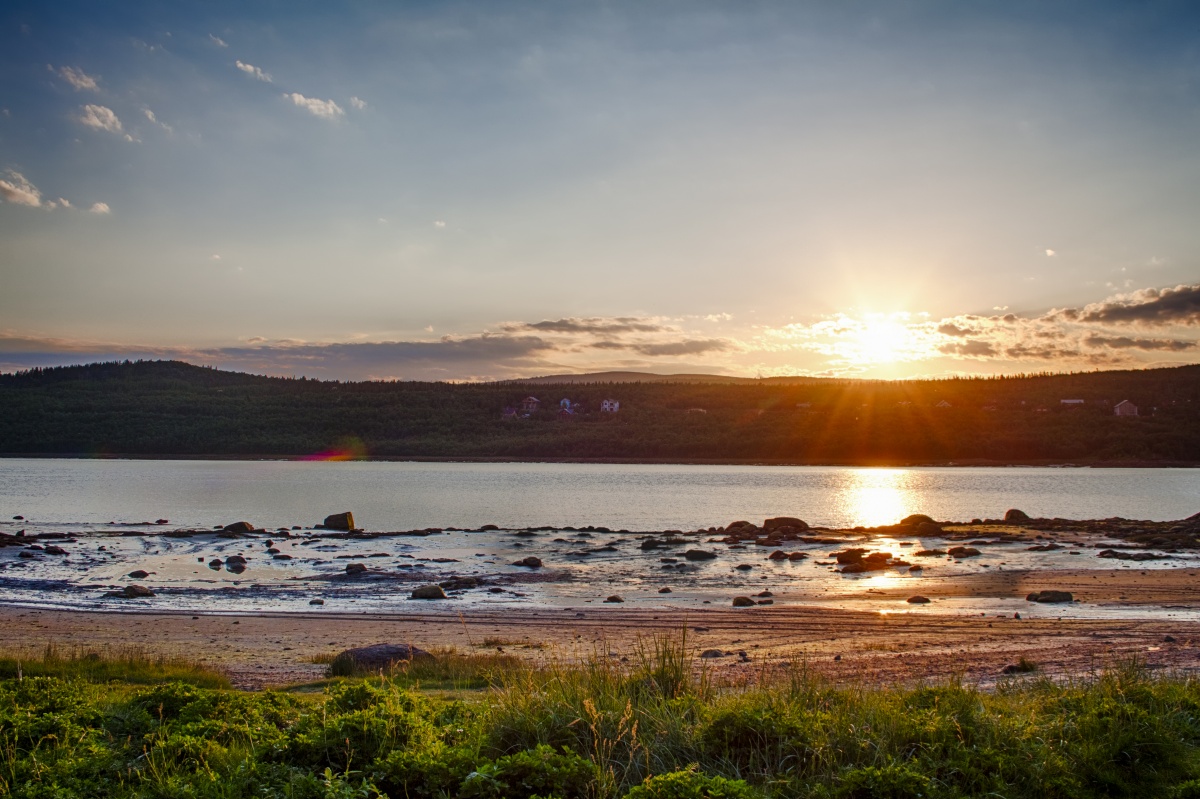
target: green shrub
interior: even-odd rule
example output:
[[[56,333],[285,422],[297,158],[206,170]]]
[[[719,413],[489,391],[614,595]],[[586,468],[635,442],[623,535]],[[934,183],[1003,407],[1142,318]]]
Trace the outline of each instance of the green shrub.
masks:
[[[763,796],[741,780],[731,780],[718,776],[712,777],[699,773],[697,767],[693,766],[685,770],[649,777],[642,784],[631,789],[626,795],[625,799],[759,799]]]
[[[502,757],[491,763],[484,764],[464,779],[458,795],[463,799],[532,799],[536,797],[555,797],[559,799],[582,799],[590,796],[600,777],[599,770],[593,762],[565,749],[560,753],[545,745]]]

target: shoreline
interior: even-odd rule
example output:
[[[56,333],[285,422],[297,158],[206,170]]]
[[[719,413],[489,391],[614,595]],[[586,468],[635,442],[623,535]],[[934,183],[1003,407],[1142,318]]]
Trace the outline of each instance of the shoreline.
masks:
[[[899,469],[914,468],[1010,468],[1187,469],[1200,468],[1200,460],[1012,460],[960,459],[952,461],[810,461],[793,459],[679,458],[588,458],[554,457],[384,455],[347,458],[315,458],[311,455],[180,453],[165,454],[75,453],[0,453],[0,459],[75,460],[221,461],[236,462],[268,461],[273,462],[384,462],[409,463],[582,464],[708,466],[794,466],[798,467]]]

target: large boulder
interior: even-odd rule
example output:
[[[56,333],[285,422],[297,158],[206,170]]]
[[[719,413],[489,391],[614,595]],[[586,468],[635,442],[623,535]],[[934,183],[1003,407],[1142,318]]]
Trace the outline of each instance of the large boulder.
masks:
[[[935,524],[935,520],[929,516],[924,514],[913,514],[906,517],[899,522],[902,525],[914,526],[922,523]]]
[[[430,585],[420,586],[412,591],[411,598],[421,600],[436,600],[449,598],[440,585]]]
[[[354,518],[352,512],[347,511],[330,515],[325,518],[321,526],[327,529],[343,531],[349,531],[355,529]]]
[[[126,586],[120,590],[107,592],[104,596],[108,597],[128,599],[135,598],[148,598],[156,596],[154,592],[148,588],[144,586],[134,584]]]
[[[1030,517],[1024,512],[1018,509],[1013,508],[1006,511],[1003,519],[1007,522],[1025,522],[1030,520]]]
[[[331,665],[331,674],[350,674],[356,671],[376,671],[382,669],[386,670],[399,663],[404,663],[419,659],[434,658],[432,654],[419,648],[406,644],[396,644],[383,643],[345,650],[337,655]]]
[[[775,517],[764,520],[763,529],[769,533],[779,528],[786,527],[791,527],[801,531],[807,530],[809,525],[801,519],[794,517]]]
[[[684,552],[683,556],[686,560],[693,561],[711,560],[717,558],[716,554],[708,551],[694,549]]]
[[[542,560],[535,556],[528,556],[513,563],[512,565],[530,568],[541,568],[543,564]]]
[[[1071,592],[1055,590],[1044,590],[1046,591],[1034,592],[1027,595],[1026,599],[1031,602],[1046,603],[1069,603],[1073,601],[1073,596]]]
[[[251,523],[244,521],[239,521],[225,525],[220,532],[235,535],[247,534],[253,532],[255,528]]]
[[[751,607],[755,606],[755,602],[751,598],[744,596],[738,596],[732,599],[732,607]]]

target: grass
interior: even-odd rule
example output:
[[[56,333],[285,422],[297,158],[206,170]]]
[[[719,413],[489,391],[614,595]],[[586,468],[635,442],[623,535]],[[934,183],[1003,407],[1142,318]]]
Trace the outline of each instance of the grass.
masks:
[[[0,681],[0,796],[29,797],[394,797],[618,799],[883,799],[983,797],[1073,799],[1200,796],[1200,683],[1187,677],[1153,676],[1134,662],[1067,684],[1032,675],[984,691],[955,682],[921,686],[833,685],[801,663],[737,684],[719,682],[698,662],[682,636],[646,638],[629,653],[629,664],[601,655],[572,662],[545,659],[535,666],[500,654],[443,652],[380,676],[331,678],[320,695],[237,692],[172,682],[114,689],[73,673]],[[458,681],[486,686],[445,698],[420,689]]]
[[[78,648],[67,650],[51,645],[34,654],[11,651],[0,653],[0,680],[20,679],[26,677],[52,677],[101,683],[114,682],[144,685],[175,681],[206,688],[228,689],[230,685],[228,678],[218,670],[187,658],[151,653],[135,647],[101,650]]]

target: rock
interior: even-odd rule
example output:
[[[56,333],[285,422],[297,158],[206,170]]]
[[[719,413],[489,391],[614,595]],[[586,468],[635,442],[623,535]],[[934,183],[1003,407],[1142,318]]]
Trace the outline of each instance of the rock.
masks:
[[[1171,635],[1167,635],[1163,638],[1164,643],[1176,643],[1177,639]]]
[[[124,598],[148,598],[156,596],[154,592],[148,588],[140,585],[133,584],[116,591],[106,592],[105,597]]]
[[[909,566],[909,572],[916,572],[923,571],[924,567],[919,564]]]
[[[162,525],[168,524],[169,520],[164,518],[160,518],[156,520],[155,524]]]
[[[917,535],[926,536],[938,536],[943,534],[943,528],[935,523],[927,522],[922,522],[916,526],[915,531]]]
[[[309,601],[308,605],[323,605],[325,604],[323,599],[316,598]]]
[[[223,566],[223,562],[220,558],[215,558],[208,563],[208,567],[213,570],[221,570]]]
[[[754,530],[758,529],[755,525],[747,521],[739,520],[726,525],[725,530],[728,532],[738,530]]]
[[[693,561],[699,561],[715,559],[717,554],[708,551],[693,549],[684,552],[683,556],[686,560]]]
[[[1026,600],[1031,602],[1048,603],[1068,603],[1073,601],[1073,596],[1071,592],[1054,590],[1045,590],[1047,591],[1033,592],[1026,596]]]
[[[618,595],[611,595],[604,600],[605,603],[623,603],[624,599]]]
[[[479,578],[472,576],[456,576],[439,584],[444,590],[464,590],[473,589],[479,587],[483,584]]]
[[[411,599],[428,600],[448,599],[444,591],[440,585],[425,585],[414,589],[411,594]]]
[[[788,561],[797,561],[804,560],[808,558],[807,554],[803,552],[793,552],[788,555]]]
[[[33,551],[23,550],[18,553],[18,558],[29,559],[37,557]]]
[[[285,561],[292,560],[293,556],[285,554],[277,554],[273,555],[273,559],[279,561]]]
[[[11,518],[14,520],[25,520],[25,517],[22,515],[16,515]]]
[[[738,564],[735,568],[742,571],[748,571],[754,568],[752,564]]]
[[[493,524],[483,524],[478,529],[482,531],[492,531],[501,529],[497,525]]]
[[[662,546],[662,542],[655,538],[649,538],[642,541],[638,548],[645,550],[651,550],[656,549]]]
[[[769,533],[783,527],[790,527],[800,531],[804,531],[808,529],[809,525],[801,519],[793,517],[775,517],[764,520],[763,529]]]
[[[947,555],[946,551],[938,549],[922,549],[924,550],[919,550],[913,553],[913,556],[922,557],[933,557]]]
[[[919,595],[915,595],[905,600],[910,604],[927,604],[931,602],[929,598]]]
[[[706,649],[700,654],[700,658],[705,659],[712,659],[724,657],[725,653],[721,650],[717,649]]]
[[[367,573],[367,567],[361,563],[348,563],[345,567],[345,573],[350,575]]]
[[[128,577],[136,579],[143,579],[149,576],[148,572],[144,570],[139,569],[128,573]]]
[[[1007,510],[1004,515],[1004,521],[1009,522],[1025,522],[1030,520],[1030,517],[1024,512],[1018,509],[1013,508]]]
[[[921,514],[912,514],[901,520],[899,524],[909,526],[916,526],[923,523],[936,525],[936,521],[927,515]]]
[[[832,553],[838,564],[856,564],[863,560],[864,555],[867,553],[867,549],[857,548],[851,548],[838,552]]]
[[[512,565],[529,568],[541,568],[543,564],[542,560],[535,556],[529,556],[513,563]]]
[[[861,562],[847,564],[841,571],[842,574],[859,574],[869,571],[867,563],[859,561]]]
[[[352,512],[348,511],[327,516],[319,527],[326,529],[345,531],[350,531],[356,528]]]
[[[68,551],[60,546],[54,545],[47,545],[44,550],[45,554],[52,555],[67,555]]]
[[[663,587],[658,590],[658,593],[663,594],[672,593],[672,589],[669,587]]]
[[[756,605],[772,605],[774,600],[769,598],[767,599],[761,599],[757,601]]]
[[[885,563],[893,558],[892,557],[891,553],[883,552],[873,552],[865,556],[864,560],[869,563],[876,563],[881,562]]]
[[[768,590],[763,590],[756,595],[759,597],[772,597],[773,593]]]
[[[238,521],[224,526],[221,530],[223,533],[238,534],[236,535],[252,533],[255,528],[251,523],[244,521]]]
[[[956,558],[964,558],[978,556],[981,554],[980,550],[971,547],[957,546],[949,549],[947,553],[950,556]]]
[[[738,596],[732,599],[732,607],[751,607],[755,605],[754,600],[749,597],[743,596]]]
[[[247,565],[247,560],[244,556],[238,555],[231,555],[225,559],[226,566],[239,565]]]
[[[1097,554],[1098,558],[1115,559],[1129,561],[1145,561],[1163,559],[1170,559],[1171,555],[1160,554],[1149,552],[1139,552],[1133,553],[1109,549],[1105,549]]]
[[[435,657],[430,653],[407,644],[377,644],[369,646],[345,650],[336,656],[334,662],[344,664],[351,667],[366,670],[388,669],[397,663]]]
[[[768,556],[768,560],[788,560],[788,553],[784,552],[781,550],[777,550],[773,552]]]

